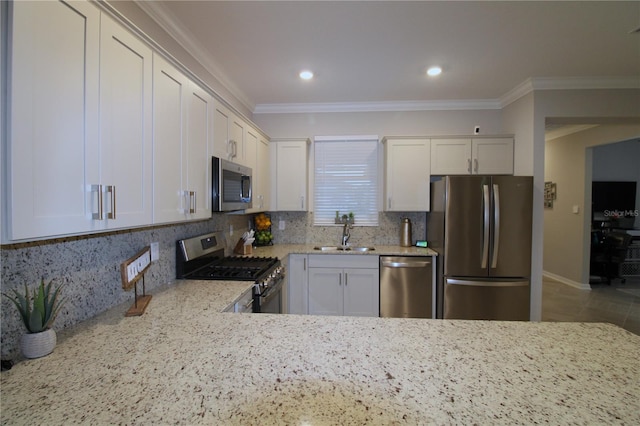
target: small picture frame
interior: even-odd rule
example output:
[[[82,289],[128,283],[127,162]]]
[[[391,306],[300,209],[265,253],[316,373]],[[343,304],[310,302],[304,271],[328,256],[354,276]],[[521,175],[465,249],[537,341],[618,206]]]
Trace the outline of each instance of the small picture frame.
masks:
[[[554,183],[550,181],[546,182],[545,181],[544,192],[544,207],[547,208],[552,208],[553,206],[553,202],[556,198],[557,196],[556,187],[556,183]]]

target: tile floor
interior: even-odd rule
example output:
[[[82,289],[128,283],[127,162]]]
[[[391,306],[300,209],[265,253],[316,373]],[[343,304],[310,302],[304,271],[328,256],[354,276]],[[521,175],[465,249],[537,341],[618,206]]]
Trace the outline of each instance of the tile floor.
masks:
[[[542,321],[606,322],[615,324],[635,334],[640,335],[640,279],[635,278],[629,279],[623,284],[618,280],[614,280],[611,286],[604,284],[592,284],[592,290],[581,290],[545,277],[543,283]]]

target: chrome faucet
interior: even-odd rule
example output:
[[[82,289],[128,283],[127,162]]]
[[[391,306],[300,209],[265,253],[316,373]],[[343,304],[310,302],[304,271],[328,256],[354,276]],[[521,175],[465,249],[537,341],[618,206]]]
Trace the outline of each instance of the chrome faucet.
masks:
[[[350,238],[350,231],[353,227],[352,223],[346,222],[345,222],[343,227],[342,240],[342,246],[346,246],[348,241]]]

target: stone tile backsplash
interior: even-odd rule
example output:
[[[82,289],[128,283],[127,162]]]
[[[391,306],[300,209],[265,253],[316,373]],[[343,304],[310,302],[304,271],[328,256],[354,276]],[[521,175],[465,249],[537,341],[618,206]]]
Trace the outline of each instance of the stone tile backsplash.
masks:
[[[38,284],[41,278],[64,286],[63,293],[67,300],[54,325],[57,330],[66,328],[119,304],[133,301],[133,291],[126,292],[121,288],[120,264],[152,242],[160,242],[160,259],[151,266],[145,277],[145,285],[148,292],[168,284],[175,278],[175,241],[215,231],[222,231],[226,238],[227,248],[226,255],[230,255],[237,241],[251,224],[252,215],[215,213],[212,219],[200,222],[135,229],[85,236],[73,237],[1,246],[1,293],[10,293],[14,288],[22,292],[25,284],[32,288]],[[313,244],[334,245],[341,244],[342,226],[313,227],[313,214],[304,212],[272,212],[272,230],[275,244]],[[354,245],[398,245],[401,218],[408,217],[412,220],[413,240],[425,238],[426,213],[388,213],[380,212],[378,227],[367,227],[355,225],[351,232],[350,243]],[[19,338],[25,331],[15,308],[6,297],[1,297],[1,359],[14,359],[19,357]],[[279,219],[284,220],[286,229],[282,231],[278,230]],[[230,226],[234,229],[233,235],[229,234]]]

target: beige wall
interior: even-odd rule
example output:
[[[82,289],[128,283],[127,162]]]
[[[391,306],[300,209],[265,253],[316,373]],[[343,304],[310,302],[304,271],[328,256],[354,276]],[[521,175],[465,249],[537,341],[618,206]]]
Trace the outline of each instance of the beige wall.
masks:
[[[640,125],[603,125],[546,142],[545,147],[545,181],[553,181],[557,186],[557,196],[552,209],[544,209],[544,246],[543,267],[545,272],[567,283],[583,288],[589,288],[588,257],[589,237],[590,219],[590,191],[584,192],[590,187],[591,177],[591,163],[588,149],[591,147],[640,137]],[[637,171],[640,158],[636,158],[634,167]],[[578,214],[573,213],[574,205],[580,209]],[[619,165],[624,168],[622,160]]]

